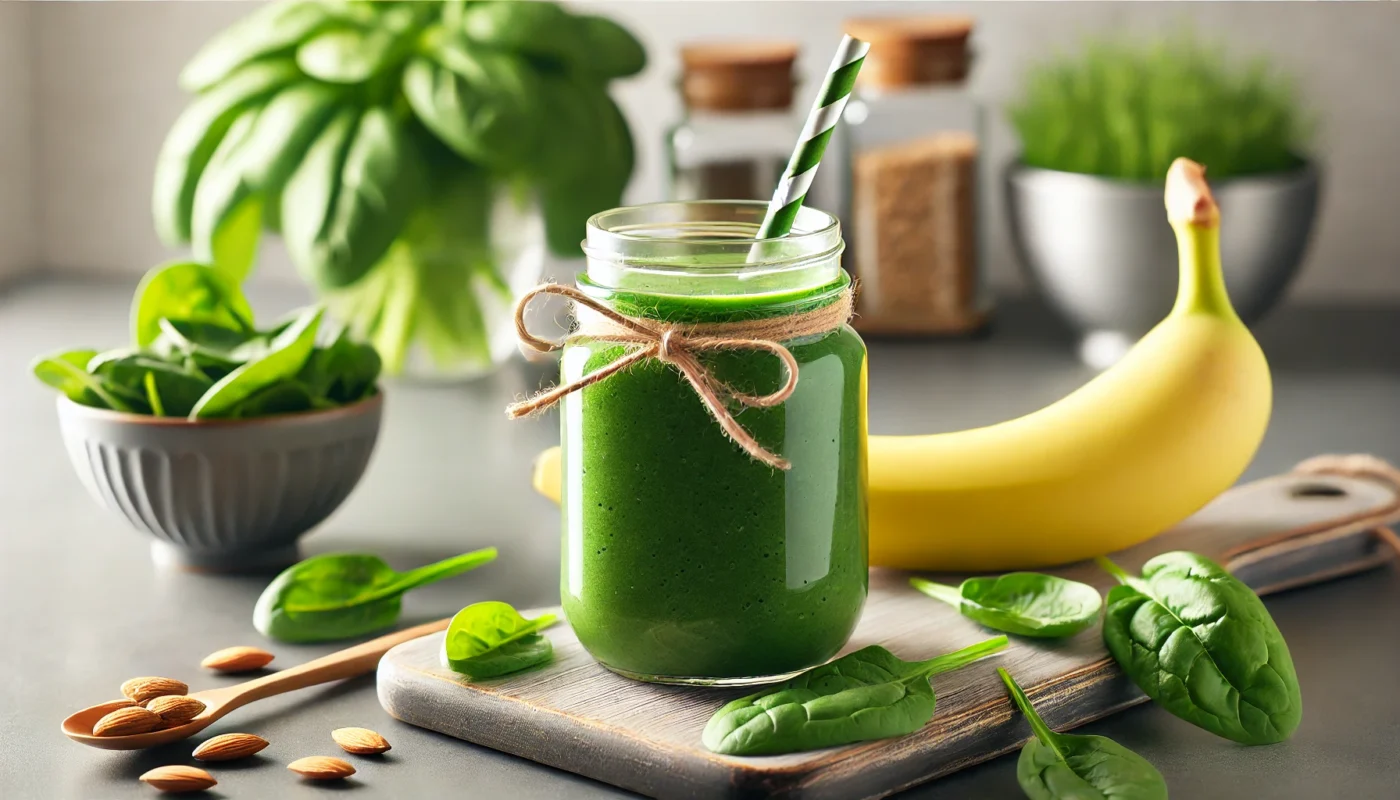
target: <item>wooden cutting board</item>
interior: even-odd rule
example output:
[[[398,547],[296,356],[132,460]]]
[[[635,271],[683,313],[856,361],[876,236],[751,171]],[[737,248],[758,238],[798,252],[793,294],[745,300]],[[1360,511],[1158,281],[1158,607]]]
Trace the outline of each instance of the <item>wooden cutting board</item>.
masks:
[[[400,720],[659,798],[788,798],[846,800],[881,797],[1016,749],[1029,737],[1029,729],[1007,700],[993,667],[1004,666],[1018,679],[1053,728],[1065,730],[1146,700],[1120,672],[1102,645],[1098,626],[1068,640],[1051,642],[1016,639],[999,655],[933,680],[938,703],[932,723],[910,736],[804,753],[747,758],[716,755],[702,748],[699,733],[716,708],[747,691],[656,686],[631,681],[608,672],[592,661],[565,624],[548,630],[557,654],[545,669],[474,685],[438,664],[442,633],[404,644],[388,652],[378,668],[378,694],[384,709]],[[1326,457],[1307,462],[1294,472],[1232,489],[1181,525],[1142,545],[1116,554],[1113,559],[1132,573],[1151,556],[1175,549],[1191,550],[1215,558],[1263,595],[1376,567],[1395,557],[1396,537],[1384,527],[1400,518],[1400,473],[1367,457]],[[872,570],[870,598],[848,650],[879,642],[908,660],[925,659],[989,637],[990,632],[908,587],[906,572]],[[1107,589],[1112,580],[1092,564],[1082,563],[1051,571]]]

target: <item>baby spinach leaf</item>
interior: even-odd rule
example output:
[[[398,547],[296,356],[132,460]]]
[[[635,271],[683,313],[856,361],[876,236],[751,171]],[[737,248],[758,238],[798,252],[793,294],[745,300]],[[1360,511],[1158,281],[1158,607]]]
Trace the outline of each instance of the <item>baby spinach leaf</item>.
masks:
[[[260,390],[232,406],[225,416],[229,418],[248,418],[309,411],[324,407],[333,407],[335,404],[322,404],[306,385],[298,381],[292,380],[277,383]]]
[[[905,662],[878,645],[868,646],[757,693],[736,700],[722,707],[708,722],[702,734],[703,744],[714,752],[731,755],[761,755],[801,751],[909,734],[926,725],[934,713],[935,695],[929,681],[932,676],[961,667],[1007,646],[1006,636],[1000,636],[923,662]]]
[[[224,366],[231,370],[247,361],[255,359],[265,354],[273,337],[268,334],[249,330],[237,330],[214,324],[161,319],[158,323],[161,333],[148,349],[161,357],[169,359],[176,355],[189,357],[197,363]]]
[[[223,31],[207,42],[181,72],[179,79],[181,87],[190,92],[202,92],[220,83],[237,70],[252,61],[265,56],[287,52],[322,28],[336,21],[332,6],[325,3],[306,0],[284,0],[263,6]]]
[[[625,77],[639,73],[645,68],[647,59],[645,49],[639,40],[622,26],[605,17],[590,15],[578,15],[573,18],[573,23],[585,45],[583,49],[589,55],[577,68],[594,73],[605,79]]]
[[[277,335],[270,344],[267,352],[260,357],[239,366],[212,386],[190,412],[189,417],[193,419],[226,416],[238,405],[256,393],[274,384],[294,378],[304,366],[314,346],[317,330],[324,312],[322,306],[313,306],[301,314],[297,321]]]
[[[346,84],[360,84],[387,69],[403,54],[410,39],[387,27],[364,28],[346,26],[328,29],[304,40],[296,50],[297,63],[309,76],[331,83]]]
[[[137,347],[148,347],[161,335],[160,320],[164,318],[192,323],[206,323],[244,331],[253,330],[251,308],[239,287],[222,274],[201,264],[190,262],[176,262],[151,270],[142,280],[136,292],[132,310],[132,340]]]
[[[104,357],[89,364],[89,370],[102,379],[110,387],[126,390],[127,393],[142,396],[152,412],[159,416],[186,416],[213,384],[204,374],[191,371],[182,365],[173,363],[140,352],[111,358]],[[152,394],[158,398],[157,402],[150,401]]]
[[[198,97],[177,119],[168,134],[157,159],[152,204],[157,233],[168,244],[174,246],[188,241],[191,233],[191,217],[198,182],[211,157],[235,120],[248,106],[259,103],[279,88],[301,77],[301,73],[289,59],[250,64]]]
[[[543,663],[552,656],[552,644],[538,633],[558,621],[554,614],[546,614],[534,619],[526,619],[507,603],[488,601],[467,606],[455,615],[445,635],[441,657],[444,666],[474,679],[496,677]]]
[[[314,138],[343,98],[339,89],[316,82],[307,81],[295,84],[276,93],[259,111],[242,136],[232,128],[206,167],[196,190],[192,214],[191,237],[195,254],[199,259],[213,262],[236,279],[246,276],[256,251],[267,198],[277,195]]]
[[[290,567],[277,576],[261,594],[254,609],[253,624],[259,632],[271,638],[291,642],[309,642],[351,638],[391,626],[399,617],[402,594],[414,588],[468,571],[496,559],[496,548],[485,548],[402,573],[395,571],[377,556],[366,554],[329,554],[312,557]]]
[[[347,328],[342,328],[330,344],[314,351],[301,371],[299,379],[315,397],[322,397],[339,404],[349,404],[371,396],[374,392],[381,365],[379,356],[373,347],[352,341]]]
[[[1108,595],[1103,638],[1111,654],[1131,679],[1159,705],[1179,717],[1227,739],[1246,744],[1266,744],[1288,740],[1302,718],[1301,691],[1287,644],[1261,600],[1251,589],[1209,559],[1191,552],[1170,552],[1151,559],[1143,567],[1141,578],[1130,576],[1106,558],[1097,561],[1121,582]]]
[[[1058,734],[1050,729],[1006,670],[998,667],[998,672],[1015,704],[1026,718],[1035,736],[1023,747],[1017,766],[1017,778],[1024,793],[1032,800],[1166,800],[1168,796],[1166,783],[1158,770],[1143,757],[1103,736]]]
[[[87,372],[87,363],[97,355],[94,350],[72,350],[36,358],[31,365],[31,370],[40,381],[60,391],[72,401],[83,405],[129,412],[133,410],[128,403],[108,391],[100,379]]]
[[[358,281],[380,258],[400,232],[410,212],[418,204],[424,178],[420,154],[390,109],[373,106],[359,116],[349,109],[336,116],[307,151],[307,155],[289,179],[283,195],[283,237],[297,265],[307,279],[322,289],[342,287]]]
[[[593,54],[586,50],[570,15],[555,3],[520,3],[509,0],[494,0],[490,2],[474,3],[463,12],[461,22],[463,32],[470,41],[491,48],[516,52],[559,66],[573,68],[587,61]]]
[[[1058,638],[1070,636],[1088,628],[1097,620],[1102,601],[1097,590],[1085,584],[1046,574],[1018,572],[994,577],[974,578],[963,581],[958,588],[918,578],[911,578],[910,583],[914,588],[959,610],[961,614],[992,629],[1029,637]]]

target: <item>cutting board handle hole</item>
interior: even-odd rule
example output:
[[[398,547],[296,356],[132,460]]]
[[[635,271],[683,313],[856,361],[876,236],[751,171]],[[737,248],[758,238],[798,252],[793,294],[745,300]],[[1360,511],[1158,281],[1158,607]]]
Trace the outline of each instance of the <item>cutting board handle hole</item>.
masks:
[[[1305,483],[1290,488],[1290,495],[1295,498],[1309,499],[1314,498],[1334,498],[1347,496],[1347,492],[1343,489],[1334,485],[1319,483]]]

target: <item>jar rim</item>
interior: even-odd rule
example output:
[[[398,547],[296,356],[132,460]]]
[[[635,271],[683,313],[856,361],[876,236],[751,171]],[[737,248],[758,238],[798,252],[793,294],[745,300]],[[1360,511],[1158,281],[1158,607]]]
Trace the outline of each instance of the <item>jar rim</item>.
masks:
[[[587,237],[583,244],[586,252],[593,243],[597,232],[600,244],[610,239],[625,242],[643,242],[653,244],[695,244],[698,238],[693,236],[655,236],[634,234],[629,231],[650,227],[694,223],[746,225],[750,223],[737,220],[719,220],[725,207],[755,219],[751,226],[756,230],[768,206],[768,202],[756,200],[694,200],[690,201],[665,201],[618,207],[594,214],[586,222]],[[778,242],[796,243],[828,239],[834,234],[839,235],[839,220],[832,214],[804,205],[799,209],[793,232],[785,236],[760,238],[755,236],[726,238],[729,243],[751,245]],[[655,219],[612,228],[607,225],[608,219],[639,212],[649,212],[657,215]],[[715,209],[716,213],[709,219],[682,215],[681,209],[702,208]]]

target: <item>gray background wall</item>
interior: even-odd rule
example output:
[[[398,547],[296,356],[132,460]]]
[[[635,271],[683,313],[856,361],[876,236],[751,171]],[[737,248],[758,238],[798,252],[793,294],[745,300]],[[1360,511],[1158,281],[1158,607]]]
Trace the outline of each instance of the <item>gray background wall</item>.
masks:
[[[1087,33],[1111,31],[1151,34],[1190,19],[1202,31],[1222,37],[1241,55],[1267,54],[1296,75],[1322,124],[1317,146],[1326,168],[1326,194],[1314,245],[1293,297],[1371,302],[1400,300],[1400,102],[1394,90],[1400,74],[1400,3],[1161,3],[703,2],[699,1],[581,2],[616,17],[644,36],[653,58],[647,73],[620,86],[618,94],[639,136],[641,162],[628,195],[635,202],[658,198],[663,190],[660,134],[679,112],[673,89],[677,45],[685,40],[741,36],[782,36],[800,40],[806,53],[798,68],[819,77],[846,16],[964,11],[978,18],[973,91],[997,108],[1014,95],[1022,67],[1053,52],[1074,47]],[[204,39],[247,11],[247,4],[226,2],[0,3],[0,182],[0,273],[26,264],[56,271],[135,275],[170,255],[153,234],[148,209],[152,165],[163,135],[186,101],[175,84],[175,74]],[[997,187],[992,186],[989,267],[994,286],[1012,291],[1024,288],[1006,242]],[[1015,152],[1015,140],[997,111],[987,154],[998,165]],[[256,280],[292,280],[284,255],[274,246]]]

